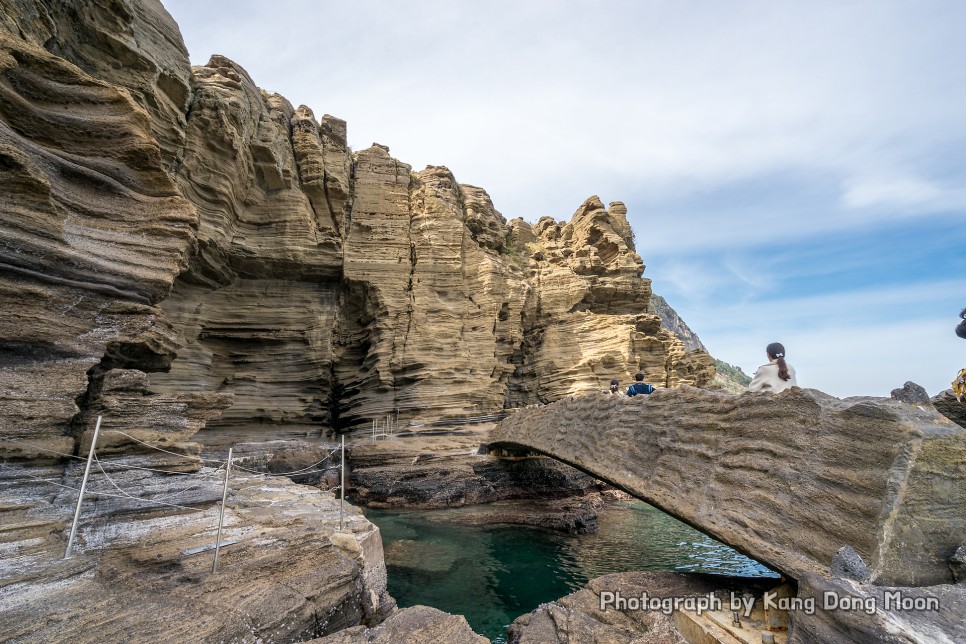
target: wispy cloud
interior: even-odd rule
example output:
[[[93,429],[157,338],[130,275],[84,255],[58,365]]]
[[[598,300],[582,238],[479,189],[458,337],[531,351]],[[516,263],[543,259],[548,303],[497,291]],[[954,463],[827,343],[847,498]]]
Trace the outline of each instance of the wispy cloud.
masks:
[[[904,369],[935,390],[950,360],[939,356],[962,349],[949,345],[946,315],[966,305],[966,287],[949,276],[966,274],[966,118],[966,40],[962,36],[966,4],[952,0],[913,3],[897,0],[817,1],[806,3],[627,0],[495,0],[486,3],[280,0],[276,2],[163,0],[182,28],[193,62],[204,63],[212,52],[227,55],[246,67],[258,84],[314,109],[347,119],[350,144],[358,150],[377,140],[408,164],[447,164],[461,181],[486,187],[505,216],[566,218],[590,194],[625,202],[653,283],[722,357],[743,362],[770,339],[787,337],[805,378],[839,393],[883,393],[884,382],[900,386]]]

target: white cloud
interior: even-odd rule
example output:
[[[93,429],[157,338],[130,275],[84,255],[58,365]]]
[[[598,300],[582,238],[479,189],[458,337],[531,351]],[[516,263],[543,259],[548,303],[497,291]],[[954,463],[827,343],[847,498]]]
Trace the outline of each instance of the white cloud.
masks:
[[[800,386],[821,390],[839,397],[862,395],[888,396],[891,390],[911,381],[921,384],[931,396],[948,388],[954,376],[966,363],[964,356],[964,341],[953,335],[954,319],[932,319],[896,322],[888,319],[859,326],[831,323],[818,328],[748,329],[748,333],[728,333],[712,337],[721,359],[737,364],[750,374],[766,361],[763,348],[771,341],[781,341],[787,349],[789,362],[795,366]]]
[[[769,342],[780,341],[788,348],[789,361],[798,369],[803,386],[814,387],[841,397],[853,395],[885,395],[908,380],[922,384],[932,395],[948,387],[948,381],[966,362],[966,344],[952,333],[957,321],[955,315],[962,306],[961,298],[966,294],[966,280],[954,279],[941,282],[874,288],[800,297],[787,297],[715,306],[713,315],[707,315],[708,307],[692,310],[687,305],[677,309],[716,356],[751,373],[764,362],[764,348]]]
[[[882,206],[900,209],[905,212],[921,212],[924,208],[947,209],[966,209],[966,186],[951,189],[943,187],[934,182],[913,176],[890,176],[892,177],[853,178],[846,187],[842,198],[845,205],[850,208],[866,208],[874,206]]]
[[[901,257],[877,278],[878,287],[835,295],[798,297],[793,286],[810,274],[831,290],[834,275],[879,253],[875,240],[851,234],[855,247],[815,258],[804,244],[785,248],[787,240],[833,240],[844,230],[878,231],[883,223],[918,217],[961,217],[966,207],[966,65],[966,41],[961,34],[966,5],[952,0],[912,3],[893,0],[722,3],[708,0],[685,3],[660,1],[494,0],[487,3],[281,0],[276,2],[163,0],[181,27],[195,64],[218,52],[242,64],[261,87],[347,120],[350,143],[356,150],[378,140],[417,169],[428,164],[449,166],[460,181],[485,187],[505,216],[567,218],[588,195],[625,201],[645,261],[660,294],[681,294],[680,311],[715,354],[753,370],[768,340],[785,340],[804,380],[837,394],[884,393],[910,378],[935,391],[963,352],[941,311],[959,311],[964,283],[900,285],[908,271],[927,281],[922,268]],[[898,320],[888,312],[903,307]]]
[[[966,99],[964,68],[948,63],[966,58],[966,45],[954,25],[963,19],[963,5],[942,2],[919,6],[900,2],[712,3],[530,1],[463,4],[433,1],[336,3],[299,1],[241,4],[169,0],[165,3],[181,24],[194,60],[203,62],[213,50],[240,61],[258,83],[291,99],[348,120],[350,141],[357,149],[375,141],[387,144],[400,159],[419,168],[427,164],[447,164],[461,181],[483,186],[493,194],[497,208],[509,216],[568,215],[588,195],[607,191],[614,199],[674,202],[693,192],[782,171],[828,175],[849,186],[847,203],[876,204],[890,195],[862,183],[883,162],[913,177],[917,161],[938,143],[966,140],[962,109]]]

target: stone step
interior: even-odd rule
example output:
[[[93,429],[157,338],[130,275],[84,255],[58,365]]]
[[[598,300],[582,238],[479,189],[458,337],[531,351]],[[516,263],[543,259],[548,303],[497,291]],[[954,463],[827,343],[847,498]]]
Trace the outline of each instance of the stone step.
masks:
[[[731,611],[706,610],[699,615],[693,611],[681,610],[674,612],[675,625],[688,644],[762,644],[762,634],[765,630],[764,611],[756,607],[749,618],[740,617],[740,626],[735,626]],[[770,631],[774,638],[775,644],[787,644],[787,631]]]

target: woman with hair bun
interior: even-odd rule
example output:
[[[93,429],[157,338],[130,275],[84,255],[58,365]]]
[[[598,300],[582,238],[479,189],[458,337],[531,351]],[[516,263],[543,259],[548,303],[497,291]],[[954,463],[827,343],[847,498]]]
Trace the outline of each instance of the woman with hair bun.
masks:
[[[747,389],[751,391],[767,391],[776,393],[797,385],[794,368],[785,361],[786,352],[784,347],[781,343],[773,342],[766,347],[766,354],[770,363],[759,367]]]

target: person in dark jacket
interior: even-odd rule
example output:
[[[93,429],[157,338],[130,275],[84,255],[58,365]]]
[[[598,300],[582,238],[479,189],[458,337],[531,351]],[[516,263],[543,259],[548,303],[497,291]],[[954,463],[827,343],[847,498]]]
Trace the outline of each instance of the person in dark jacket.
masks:
[[[643,382],[644,378],[644,373],[638,372],[635,376],[635,383],[629,386],[627,390],[627,396],[634,396],[639,394],[644,395],[650,394],[654,391],[654,387],[651,385]]]

